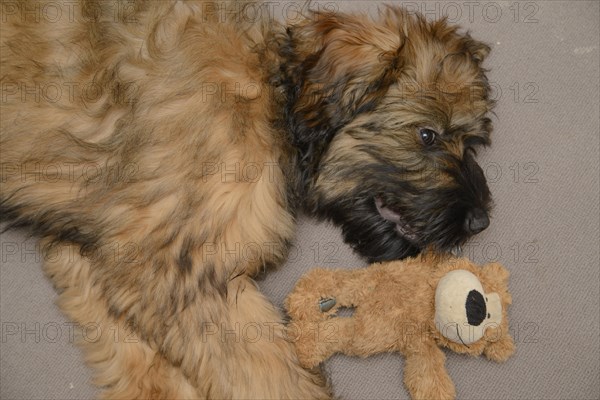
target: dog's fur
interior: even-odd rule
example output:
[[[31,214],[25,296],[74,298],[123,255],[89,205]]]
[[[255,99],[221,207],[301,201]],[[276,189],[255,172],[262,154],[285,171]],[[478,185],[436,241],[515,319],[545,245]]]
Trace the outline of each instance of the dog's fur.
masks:
[[[79,324],[94,323],[131,330],[135,344],[105,336],[95,343],[84,343],[89,362],[98,368],[97,384],[104,386],[106,398],[318,398],[330,395],[320,374],[300,368],[292,346],[285,340],[281,315],[256,288],[251,278],[271,265],[281,265],[294,234],[295,211],[301,204],[310,213],[341,225],[346,241],[371,261],[405,257],[430,244],[443,249],[462,243],[470,234],[464,222],[470,209],[489,210],[489,193],[481,169],[473,162],[472,147],[488,143],[491,126],[486,114],[492,107],[481,62],[490,49],[442,21],[433,23],[397,8],[386,8],[375,21],[365,16],[313,13],[286,29],[272,20],[250,21],[230,13],[218,13],[209,3],[172,1],[82,1],[56,22],[2,8],[1,41],[2,116],[1,121],[2,175],[0,204],[3,218],[14,226],[27,225],[44,238],[45,269],[60,292],[61,309]],[[240,329],[250,326],[263,328],[258,340],[240,340]],[[426,147],[419,137],[422,127],[439,132],[435,144]],[[397,224],[410,230],[410,238],[398,233]],[[38,1],[20,7],[39,8]]]

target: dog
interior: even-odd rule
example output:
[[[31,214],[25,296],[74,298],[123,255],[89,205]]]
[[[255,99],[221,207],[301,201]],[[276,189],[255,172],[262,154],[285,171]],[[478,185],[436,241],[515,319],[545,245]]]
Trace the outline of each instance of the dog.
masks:
[[[384,8],[376,18],[323,11],[307,13],[302,20],[286,25],[269,18],[239,18],[249,3],[184,1],[81,1],[50,18],[37,18],[30,10],[45,10],[47,5],[38,1],[2,4],[1,61],[2,110],[1,129],[2,166],[0,208],[8,227],[26,226],[42,238],[45,270],[59,292],[58,306],[81,327],[90,323],[128,333],[117,340],[110,334],[82,344],[104,398],[329,398],[332,393],[320,372],[302,369],[291,344],[286,338],[282,314],[259,292],[252,278],[272,266],[282,265],[293,237],[297,209],[340,226],[346,242],[370,262],[410,257],[428,246],[447,251],[488,226],[491,201],[483,172],[474,160],[476,147],[489,144],[492,127],[488,115],[494,105],[482,63],[491,49],[444,21],[433,22],[397,7]]]

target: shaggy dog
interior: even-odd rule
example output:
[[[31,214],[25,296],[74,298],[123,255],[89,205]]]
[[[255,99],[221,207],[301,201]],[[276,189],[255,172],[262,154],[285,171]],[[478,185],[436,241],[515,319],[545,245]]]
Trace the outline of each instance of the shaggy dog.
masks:
[[[487,227],[490,198],[482,171],[473,159],[475,146],[488,144],[491,127],[489,89],[481,64],[490,48],[442,21],[431,22],[393,7],[384,9],[377,18],[320,12],[286,27],[269,18],[252,20],[240,17],[246,4],[172,1],[83,1],[69,4],[60,14],[50,9],[60,3],[14,2],[2,3],[1,54],[2,117],[1,122],[2,171],[0,204],[3,218],[13,226],[28,226],[44,240],[45,271],[58,289],[60,309],[81,326],[92,323],[104,332],[97,340],[82,342],[105,398],[325,398],[331,395],[319,372],[301,369],[277,309],[258,291],[251,277],[273,265],[281,265],[293,236],[296,210],[301,206],[310,214],[338,223],[348,243],[370,261],[404,258],[427,246],[447,250]]]

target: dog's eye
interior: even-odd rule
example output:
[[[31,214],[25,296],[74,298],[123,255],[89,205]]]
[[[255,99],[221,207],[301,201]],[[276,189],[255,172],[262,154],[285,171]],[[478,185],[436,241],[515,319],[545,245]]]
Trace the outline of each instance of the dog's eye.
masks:
[[[430,129],[425,128],[421,128],[419,132],[420,137],[423,143],[428,146],[432,145],[435,143],[437,134],[436,132]]]

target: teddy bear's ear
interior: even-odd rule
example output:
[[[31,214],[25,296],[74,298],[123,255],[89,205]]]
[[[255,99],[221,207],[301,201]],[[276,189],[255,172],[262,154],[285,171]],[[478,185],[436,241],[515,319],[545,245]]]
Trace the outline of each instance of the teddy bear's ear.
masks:
[[[498,263],[494,262],[483,266],[481,273],[482,283],[486,290],[492,292],[497,292],[505,305],[512,304],[512,297],[508,290],[508,282],[509,274],[508,270]]]
[[[500,286],[506,290],[508,285],[509,277],[509,273],[507,269],[497,262],[493,262],[485,265],[482,270],[483,273],[491,285]]]

